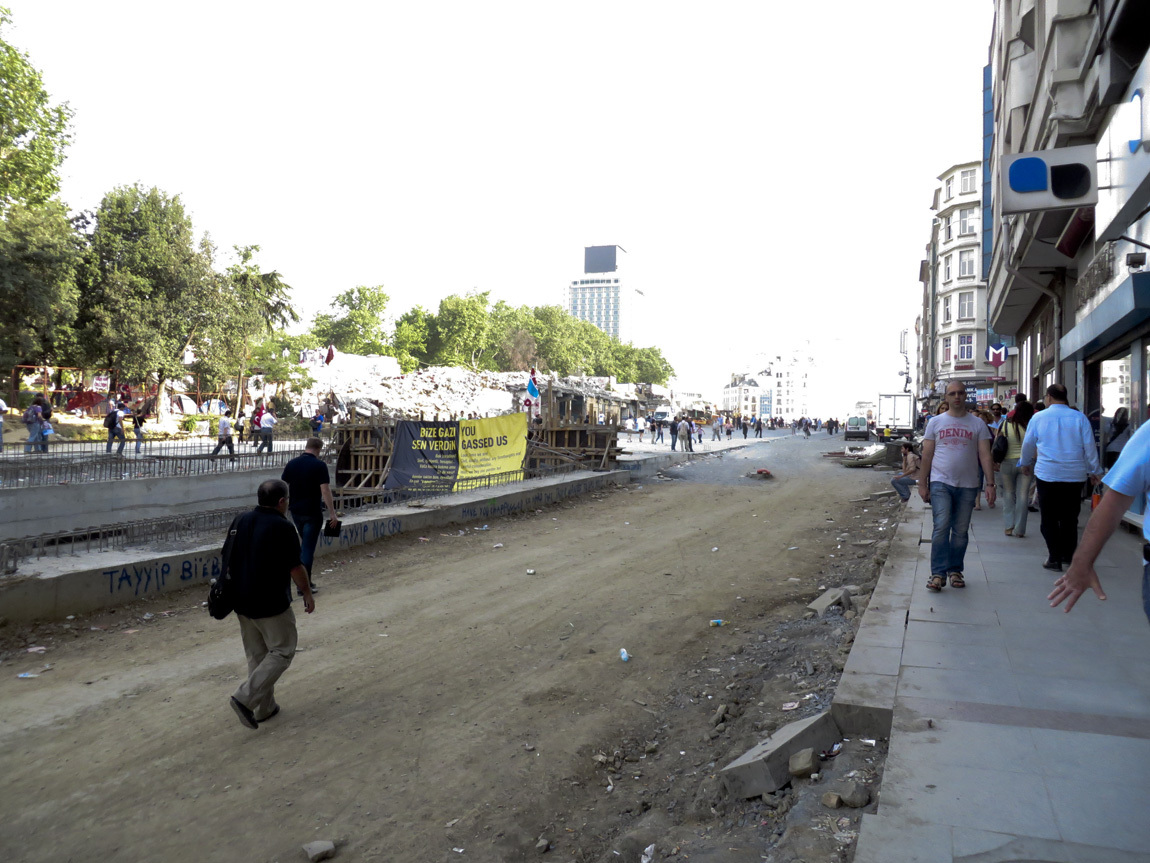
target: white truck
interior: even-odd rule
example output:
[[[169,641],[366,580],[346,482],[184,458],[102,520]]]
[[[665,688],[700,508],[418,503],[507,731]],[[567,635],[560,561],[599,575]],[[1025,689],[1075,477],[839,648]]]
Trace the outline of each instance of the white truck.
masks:
[[[876,421],[876,431],[879,437],[883,437],[883,429],[889,426],[893,437],[908,436],[913,432],[915,417],[914,395],[907,393],[897,394],[879,394]]]

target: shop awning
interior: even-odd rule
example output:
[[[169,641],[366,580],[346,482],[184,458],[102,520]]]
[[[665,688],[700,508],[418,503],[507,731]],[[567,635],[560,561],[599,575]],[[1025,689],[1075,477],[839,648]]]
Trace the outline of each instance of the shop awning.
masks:
[[[1062,359],[1066,361],[1080,360],[1119,339],[1124,334],[1150,318],[1150,273],[1134,273],[1127,278],[1078,324],[1063,336],[1060,343]]]

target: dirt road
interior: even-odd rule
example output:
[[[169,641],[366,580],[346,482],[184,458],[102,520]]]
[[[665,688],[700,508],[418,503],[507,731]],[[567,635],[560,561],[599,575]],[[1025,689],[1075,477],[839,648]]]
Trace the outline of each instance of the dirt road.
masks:
[[[661,858],[697,845],[692,860],[707,859],[709,830],[723,830],[722,810],[703,799],[715,789],[714,771],[792,714],[777,711],[799,675],[810,680],[810,707],[829,702],[828,661],[794,660],[777,628],[797,619],[821,585],[873,571],[871,555],[835,538],[878,530],[877,513],[847,500],[886,487],[888,474],[842,468],[819,455],[838,444],[820,435],[809,441],[788,437],[667,471],[673,481],[651,481],[473,529],[396,538],[324,563],[315,615],[299,615],[301,651],[276,690],[283,712],[254,732],[242,727],[226,704],[244,666],[235,619],[213,622],[199,606],[200,592],[32,629],[0,628],[0,776],[0,848],[6,861],[283,861],[304,859],[300,845],[318,838],[346,840],[337,859],[364,861],[527,860],[543,854],[562,860],[637,859],[635,844],[656,835]],[[732,700],[731,716],[716,733],[711,716],[719,696]],[[760,860],[755,837],[741,836],[746,854],[713,858]],[[841,618],[810,636],[826,639],[850,626]],[[743,475],[758,466],[769,466],[778,478],[764,482]],[[32,680],[15,677],[45,664],[53,667]]]

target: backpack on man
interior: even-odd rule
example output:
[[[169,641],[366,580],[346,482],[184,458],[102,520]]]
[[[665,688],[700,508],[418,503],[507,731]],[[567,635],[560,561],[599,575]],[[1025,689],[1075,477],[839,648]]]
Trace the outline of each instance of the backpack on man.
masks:
[[[107,414],[103,422],[103,427],[110,430],[116,428],[119,423],[118,411],[114,409]]]

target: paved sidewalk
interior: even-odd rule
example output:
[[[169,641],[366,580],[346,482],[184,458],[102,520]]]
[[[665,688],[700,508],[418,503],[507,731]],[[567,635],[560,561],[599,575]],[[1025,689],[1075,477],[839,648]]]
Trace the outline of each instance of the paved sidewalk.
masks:
[[[930,513],[915,493],[908,507],[909,522],[898,528],[902,560],[894,552],[876,592],[876,622],[849,665],[873,680],[886,681],[893,696],[893,728],[876,813],[864,816],[854,863],[1037,861],[1072,863],[1127,863],[1150,860],[1150,628],[1141,605],[1141,538],[1122,529],[1108,544],[1096,567],[1110,598],[1103,604],[1087,593],[1068,616],[1045,600],[1056,575],[1040,568],[1046,556],[1037,514],[1032,512],[1026,539],[1005,537],[1000,509],[975,511],[966,563],[966,589],[928,593]]]

